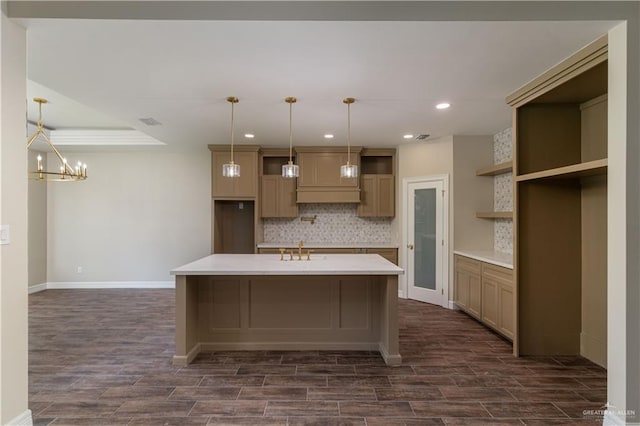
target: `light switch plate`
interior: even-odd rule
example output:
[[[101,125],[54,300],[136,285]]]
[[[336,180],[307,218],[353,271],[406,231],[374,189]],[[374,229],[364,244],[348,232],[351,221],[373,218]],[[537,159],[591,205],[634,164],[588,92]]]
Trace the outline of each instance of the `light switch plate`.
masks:
[[[0,225],[0,245],[3,245],[10,244],[10,226],[8,225]]]

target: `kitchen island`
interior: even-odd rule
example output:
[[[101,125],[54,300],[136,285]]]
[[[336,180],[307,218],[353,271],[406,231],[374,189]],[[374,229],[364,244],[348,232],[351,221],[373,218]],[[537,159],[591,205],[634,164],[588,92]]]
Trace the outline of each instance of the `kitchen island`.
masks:
[[[187,365],[202,351],[231,350],[378,350],[388,365],[397,365],[401,363],[398,344],[398,316],[397,311],[398,275],[403,274],[402,269],[376,254],[338,254],[312,255],[310,260],[286,257],[280,261],[280,255],[262,254],[214,254],[172,270],[176,283],[176,353],[173,359],[174,365]]]

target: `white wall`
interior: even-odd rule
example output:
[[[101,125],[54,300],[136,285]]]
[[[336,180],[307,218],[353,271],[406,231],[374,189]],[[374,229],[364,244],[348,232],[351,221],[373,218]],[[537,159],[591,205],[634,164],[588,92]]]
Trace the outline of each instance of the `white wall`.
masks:
[[[47,279],[47,183],[39,181],[29,180],[28,187],[28,283],[30,287],[41,284],[46,283]],[[28,170],[35,170],[37,163],[37,156],[40,155],[43,157],[45,171],[46,169],[46,154],[35,151],[29,151],[28,156]]]
[[[493,164],[493,136],[460,136],[454,135],[453,140],[453,167],[452,186],[451,190],[454,221],[452,225],[453,233],[451,250],[458,250],[464,249],[473,250],[493,250],[494,234],[494,221],[490,219],[480,219],[475,216],[477,211],[493,211],[494,187],[492,177],[482,177],[476,176],[476,170]],[[449,275],[452,282],[455,275]]]
[[[28,307],[27,290],[28,281],[27,262],[27,157],[25,131],[26,103],[26,34],[23,28],[8,20],[3,10],[0,21],[0,223],[10,226],[10,245],[0,245],[0,424],[8,424],[18,418],[30,419],[27,403],[28,385],[27,375],[28,335],[27,322]]]
[[[204,146],[201,153],[86,153],[69,155],[71,164],[80,159],[88,164],[88,180],[81,182],[48,184],[48,247],[47,280],[53,282],[172,281],[169,273],[171,269],[210,253],[211,202],[210,193],[210,157]],[[50,167],[54,165],[55,159],[49,155]]]

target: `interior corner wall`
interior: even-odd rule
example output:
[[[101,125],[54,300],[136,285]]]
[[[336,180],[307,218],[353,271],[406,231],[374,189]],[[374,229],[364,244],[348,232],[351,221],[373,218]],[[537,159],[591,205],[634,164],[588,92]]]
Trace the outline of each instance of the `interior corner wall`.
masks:
[[[476,211],[493,211],[494,187],[492,177],[484,177],[476,176],[476,170],[493,164],[493,136],[453,136],[453,174],[452,179],[453,207],[453,232],[454,236],[452,249],[485,250],[493,250],[494,234],[494,220],[476,218]]]
[[[31,420],[28,408],[28,292],[27,202],[27,152],[25,144],[26,110],[26,30],[5,17],[3,9],[0,18],[0,224],[10,226],[10,244],[0,245],[0,424],[9,424],[18,420]]]
[[[400,145],[397,151],[398,160],[396,210],[396,217],[392,225],[392,232],[403,236],[404,219],[406,215],[404,194],[402,193],[403,187],[403,179],[417,177],[445,174],[451,176],[453,172],[453,136],[447,136],[422,142]],[[451,243],[454,239],[452,228],[453,218],[453,197],[450,191],[449,202],[449,238]],[[400,245],[399,254],[399,266],[406,269],[406,252],[405,241],[399,241]],[[452,286],[453,268],[451,254],[449,263],[450,267],[450,295],[452,295]],[[404,291],[406,296],[406,287]]]
[[[169,271],[173,268],[210,254],[211,217],[210,158],[205,145],[200,153],[127,152],[123,153],[80,153],[69,155],[71,165],[80,160],[88,165],[88,177],[86,181],[70,183],[50,183],[47,193],[48,218],[47,223],[48,256],[47,277],[49,283],[118,282],[163,282],[172,281]],[[50,154],[48,159],[52,168],[55,158]]]
[[[29,180],[28,185],[28,286],[33,286],[46,283],[47,279],[47,183],[33,180]],[[37,156],[42,155],[45,169],[46,169],[46,154],[38,151],[28,151],[28,168],[33,169],[37,163]]]

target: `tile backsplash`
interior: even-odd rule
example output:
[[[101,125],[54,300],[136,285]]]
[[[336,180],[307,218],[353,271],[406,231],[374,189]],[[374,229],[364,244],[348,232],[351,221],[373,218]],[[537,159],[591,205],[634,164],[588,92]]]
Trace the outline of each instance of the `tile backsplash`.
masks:
[[[391,218],[361,218],[356,216],[357,204],[300,204],[298,218],[293,219],[277,218],[263,219],[264,233],[264,242],[271,243],[293,242],[301,239],[310,243],[391,243]],[[299,218],[316,215],[315,224],[312,224],[308,221],[303,221]]]
[[[513,211],[513,177],[512,173],[505,173],[494,177],[494,211]],[[496,219],[494,222],[494,250],[507,253],[513,253],[513,221],[509,219]],[[512,129],[508,128],[494,135],[494,163],[496,164],[512,160]]]

